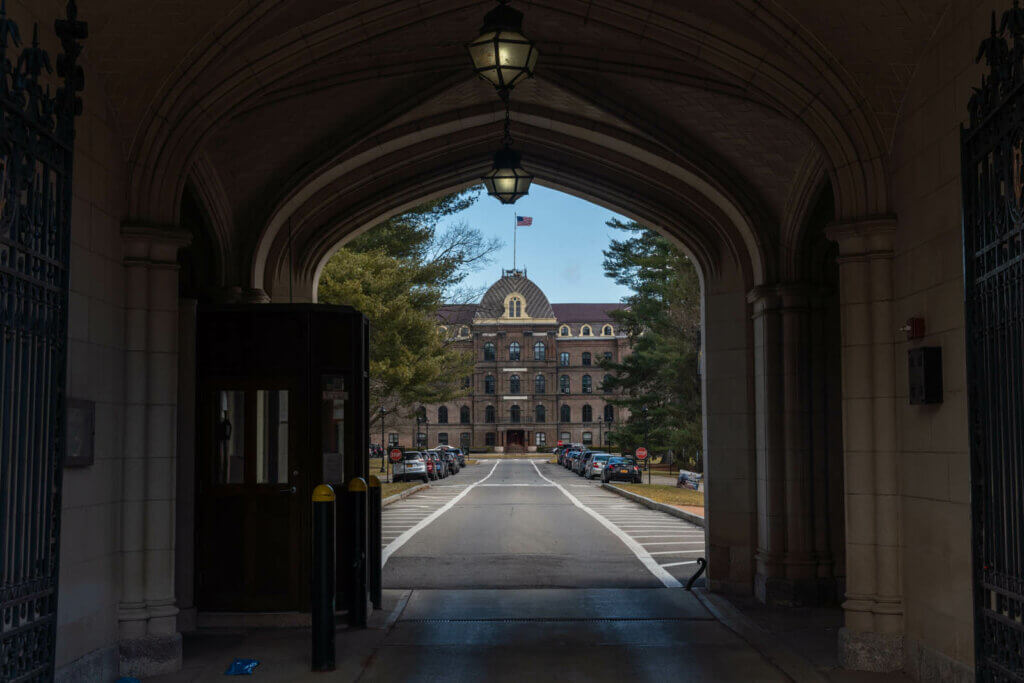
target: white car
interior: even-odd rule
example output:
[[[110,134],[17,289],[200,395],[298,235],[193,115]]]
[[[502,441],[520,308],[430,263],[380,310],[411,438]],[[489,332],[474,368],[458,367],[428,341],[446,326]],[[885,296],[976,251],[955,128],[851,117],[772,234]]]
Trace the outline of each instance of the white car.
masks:
[[[392,480],[396,482],[420,479],[425,483],[429,481],[429,477],[425,459],[422,453],[418,451],[405,451],[402,460],[392,464]]]

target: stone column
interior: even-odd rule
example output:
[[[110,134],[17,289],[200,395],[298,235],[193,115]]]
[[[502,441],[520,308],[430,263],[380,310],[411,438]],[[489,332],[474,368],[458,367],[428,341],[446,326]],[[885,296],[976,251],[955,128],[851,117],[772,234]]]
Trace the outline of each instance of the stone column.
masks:
[[[752,306],[755,349],[755,393],[757,436],[758,549],[756,554],[755,595],[766,604],[793,605],[826,603],[834,599],[835,589],[831,555],[826,544],[818,542],[828,519],[821,519],[822,502],[829,496],[820,461],[829,455],[815,435],[815,406],[823,403],[824,372],[823,349],[813,333],[823,318],[823,289],[799,282],[757,287],[747,297]]]
[[[826,234],[839,245],[840,279],[840,303],[842,315],[842,374],[847,563],[847,585],[844,628],[840,631],[840,662],[845,668],[873,671],[899,670],[903,663],[903,607],[899,543],[900,524],[895,437],[895,326],[892,319],[892,266],[895,219],[885,218],[832,225]]]
[[[177,609],[174,591],[174,547],[176,454],[178,250],[191,241],[188,233],[163,228],[123,227],[122,233],[128,290],[126,300],[126,409],[122,523],[122,597],[119,610],[120,634],[120,668],[122,675],[149,676],[174,671],[181,667],[181,638],[177,630]]]

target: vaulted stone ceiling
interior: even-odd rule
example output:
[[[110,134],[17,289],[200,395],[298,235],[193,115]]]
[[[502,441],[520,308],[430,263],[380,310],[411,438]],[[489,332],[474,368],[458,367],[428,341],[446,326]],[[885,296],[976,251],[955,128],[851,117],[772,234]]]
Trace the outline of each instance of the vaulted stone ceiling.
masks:
[[[500,108],[488,86],[469,78],[464,43],[474,35],[491,1],[417,0],[151,0],[143,6],[130,0],[80,0],[81,12],[90,23],[88,66],[101,80],[120,130],[133,184],[130,219],[172,221],[177,197],[198,159],[222,189],[220,216],[228,216],[235,243],[253,249],[262,229],[287,196],[353,151],[396,133],[489,114],[492,124],[444,133],[453,147],[476,148],[500,133]],[[685,158],[712,182],[734,194],[755,223],[778,226],[806,160],[820,154],[833,177],[839,212],[882,212],[885,200],[872,197],[856,208],[843,198],[843,188],[860,184],[884,196],[884,157],[908,80],[948,3],[941,0],[777,0],[740,0],[657,2],[650,0],[519,0],[528,34],[538,42],[543,55],[537,79],[518,88],[514,98],[515,133],[534,148],[550,133],[533,129],[564,118],[611,139],[646,140],[667,158]],[[864,171],[841,175],[857,159],[882,175],[864,180]],[[335,209],[305,211],[323,221]]]

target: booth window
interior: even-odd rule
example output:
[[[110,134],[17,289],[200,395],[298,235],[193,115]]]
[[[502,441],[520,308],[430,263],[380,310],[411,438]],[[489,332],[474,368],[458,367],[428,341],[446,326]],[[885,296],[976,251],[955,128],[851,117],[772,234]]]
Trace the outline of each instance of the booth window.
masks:
[[[245,450],[244,446],[245,426],[245,391],[218,391],[216,436],[218,443],[218,462],[217,483],[226,484],[243,484],[245,479]]]
[[[256,395],[257,439],[256,456],[257,484],[282,484],[289,482],[288,469],[289,452],[288,407],[288,392],[283,390],[257,390]]]

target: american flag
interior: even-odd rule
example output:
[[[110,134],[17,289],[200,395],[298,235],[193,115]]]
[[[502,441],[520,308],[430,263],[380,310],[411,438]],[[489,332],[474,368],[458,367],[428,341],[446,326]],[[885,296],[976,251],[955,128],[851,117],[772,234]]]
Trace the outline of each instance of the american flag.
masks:
[[[516,215],[516,227],[528,227],[532,226],[533,218],[529,217],[522,216]]]

